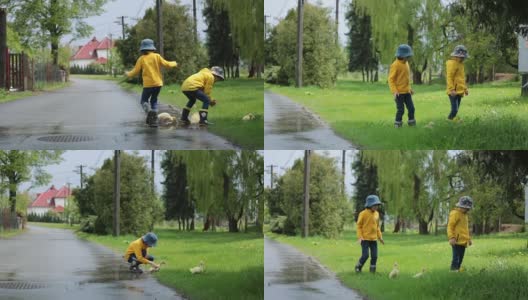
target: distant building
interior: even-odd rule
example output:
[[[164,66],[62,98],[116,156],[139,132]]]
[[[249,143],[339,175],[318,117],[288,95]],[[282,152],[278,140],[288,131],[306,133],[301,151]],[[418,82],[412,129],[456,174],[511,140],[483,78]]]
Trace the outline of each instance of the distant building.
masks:
[[[48,190],[42,193],[37,194],[36,198],[28,208],[27,214],[35,214],[40,216],[45,215],[49,211],[53,211],[59,213],[63,213],[66,204],[71,191],[65,186],[57,190],[53,184]]]
[[[89,65],[94,63],[101,64],[106,64],[108,60],[110,50],[113,48],[113,44],[111,40],[106,36],[102,41],[98,41],[94,36],[88,43],[83,46],[80,46],[76,53],[70,58],[70,66],[76,66],[84,68]]]

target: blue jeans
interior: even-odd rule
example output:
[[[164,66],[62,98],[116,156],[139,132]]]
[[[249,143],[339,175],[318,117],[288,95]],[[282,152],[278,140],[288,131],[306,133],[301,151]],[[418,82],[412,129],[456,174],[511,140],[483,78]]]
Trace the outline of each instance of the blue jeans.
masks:
[[[197,99],[201,101],[202,101],[202,108],[203,110],[207,110],[209,106],[210,102],[210,98],[203,91],[199,90],[194,90],[196,91],[182,91],[189,100],[186,105],[187,109],[191,109],[195,103]]]
[[[151,110],[153,111],[157,111],[158,103],[158,96],[160,92],[161,88],[162,87],[144,87],[143,90],[141,97],[141,104],[142,106],[144,102],[149,103],[149,98],[150,100]]]
[[[452,257],[451,270],[459,270],[461,266],[464,256],[466,247],[464,246],[459,245],[456,245],[452,246]]]
[[[402,122],[402,118],[404,113],[404,108],[407,107],[408,113],[408,120],[410,121],[414,120],[415,107],[414,106],[410,92],[406,94],[401,94],[395,98],[395,99],[397,110],[395,121],[395,122],[400,123]]]
[[[135,263],[135,265],[138,265],[142,263],[138,261],[137,260],[136,256],[133,252],[129,257],[128,262],[131,263]],[[147,254],[146,250],[142,250],[142,254],[146,259],[150,261],[154,261],[154,257],[151,255],[147,255]]]
[[[362,255],[359,260],[359,265],[363,266],[369,257],[369,247],[370,249],[370,257],[371,255],[370,264],[371,267],[375,267],[377,262],[378,254],[377,245],[377,241],[368,241],[364,240],[361,242],[362,254]]]
[[[458,95],[454,96],[449,96],[450,101],[451,105],[451,111],[448,117],[448,119],[452,120],[453,119],[455,118],[458,112],[460,105],[461,105],[462,95]]]

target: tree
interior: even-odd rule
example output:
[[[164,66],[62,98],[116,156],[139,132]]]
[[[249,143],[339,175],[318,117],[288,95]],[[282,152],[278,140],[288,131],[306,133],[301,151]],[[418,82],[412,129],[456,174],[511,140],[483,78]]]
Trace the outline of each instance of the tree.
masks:
[[[378,192],[378,183],[377,170],[375,165],[367,162],[363,161],[363,156],[362,151],[358,151],[356,155],[355,159],[352,163],[352,169],[354,173],[356,180],[353,185],[355,187],[354,191],[355,207],[354,216],[354,220],[357,221],[359,214],[364,208],[365,200],[368,195],[377,194]]]
[[[303,35],[303,83],[306,85],[317,85],[324,88],[333,86],[336,82],[338,73],[344,63],[341,60],[342,54],[339,48],[335,46],[335,33],[334,22],[330,15],[329,9],[305,3],[304,10]],[[293,9],[288,12],[286,17],[278,23],[275,29],[277,33],[273,35],[273,56],[280,66],[281,66],[278,77],[283,79],[285,84],[293,84],[295,80],[295,71],[296,43],[296,37],[297,11]]]
[[[325,157],[314,153],[310,155],[310,199],[309,226],[311,235],[323,235],[327,237],[336,237],[343,229],[347,212],[347,204],[341,191],[342,178],[334,158]],[[298,159],[294,163],[291,169],[287,170],[285,174],[279,178],[276,186],[281,194],[281,209],[285,212],[287,217],[285,228],[287,233],[298,233],[301,229],[303,206],[303,179],[304,165],[302,159]]]
[[[73,33],[75,37],[85,37],[92,31],[92,27],[87,24],[84,19],[91,16],[98,15],[103,11],[103,6],[109,0],[84,0],[80,1],[68,0],[21,0],[16,3],[13,8],[15,16],[15,28],[22,38],[25,46],[29,48],[34,48],[38,45],[43,46],[51,45],[51,52],[53,59],[53,64],[58,65],[59,44],[62,37],[68,34]]]
[[[0,174],[2,189],[9,189],[9,200],[11,213],[16,211],[17,193],[19,184],[23,182],[32,181],[32,185],[42,185],[48,183],[52,176],[42,168],[48,165],[59,163],[61,160],[62,151],[51,151],[43,150],[33,151],[11,150],[0,150]]]
[[[207,35],[206,44],[209,56],[209,65],[216,65],[223,66],[227,77],[235,78],[239,78],[239,46],[233,41],[230,27],[228,11],[223,7],[215,8],[212,0],[205,1],[205,7],[202,13],[208,27],[206,31]]]
[[[174,4],[170,3],[164,2],[163,7],[163,22],[162,26],[164,43],[164,55],[167,60],[174,60],[178,63],[178,67],[169,69],[166,72],[165,81],[169,83],[181,82],[190,75],[196,72],[207,65],[207,59],[204,49],[196,42],[194,38],[192,17],[189,15],[187,7],[182,5],[178,2]],[[140,21],[134,26],[127,28],[127,38],[124,40],[119,40],[115,43],[123,60],[123,64],[127,67],[131,67],[136,63],[139,53],[138,51],[141,40],[148,38],[153,39],[156,35],[156,11],[152,8],[148,8]]]

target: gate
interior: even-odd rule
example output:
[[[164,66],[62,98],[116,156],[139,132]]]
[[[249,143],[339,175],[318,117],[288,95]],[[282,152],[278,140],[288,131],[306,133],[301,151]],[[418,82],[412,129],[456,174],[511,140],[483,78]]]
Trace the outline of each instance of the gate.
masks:
[[[11,53],[8,54],[7,67],[7,76],[6,81],[7,85],[6,88],[10,90],[20,91],[31,90],[33,89],[33,79],[32,81],[30,62],[27,55],[22,52],[17,54]]]

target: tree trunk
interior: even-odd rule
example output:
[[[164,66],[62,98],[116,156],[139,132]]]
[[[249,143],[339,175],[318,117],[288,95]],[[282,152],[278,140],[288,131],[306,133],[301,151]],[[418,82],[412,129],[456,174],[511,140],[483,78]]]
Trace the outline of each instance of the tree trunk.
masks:
[[[194,212],[191,220],[191,229],[189,230],[194,231],[195,229],[195,221]]]
[[[16,213],[16,205],[17,187],[17,183],[15,179],[13,178],[9,178],[9,196],[10,210],[12,213]]]
[[[402,224],[402,221],[400,216],[398,215],[396,219],[396,223],[394,228],[393,233],[396,233],[400,232]]]
[[[244,232],[247,233],[248,231],[248,217],[246,213],[244,220]]]
[[[425,235],[429,234],[428,227],[428,222],[425,221],[420,219],[419,222],[419,234],[424,235]]]
[[[413,73],[413,83],[417,85],[423,84],[422,77],[422,72],[418,71],[419,70],[414,70]]]
[[[365,71],[362,67],[361,71],[362,75],[362,82],[365,82]]]

